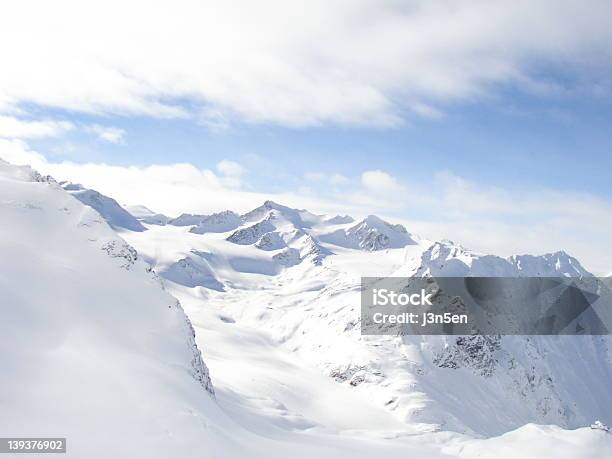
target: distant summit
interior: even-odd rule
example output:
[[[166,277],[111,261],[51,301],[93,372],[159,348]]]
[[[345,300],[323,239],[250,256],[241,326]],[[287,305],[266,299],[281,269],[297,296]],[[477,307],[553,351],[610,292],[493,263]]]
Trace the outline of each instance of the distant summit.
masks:
[[[85,188],[80,184],[69,182],[60,182],[62,188],[84,204],[96,210],[107,222],[112,227],[116,229],[121,228],[138,232],[147,230],[136,218],[121,206],[114,199],[104,195],[94,190]]]

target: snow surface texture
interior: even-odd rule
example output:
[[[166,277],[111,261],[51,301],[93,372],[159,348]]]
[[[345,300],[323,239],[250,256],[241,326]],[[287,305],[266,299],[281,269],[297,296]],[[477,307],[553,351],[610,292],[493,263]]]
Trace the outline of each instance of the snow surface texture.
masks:
[[[531,272],[582,273],[580,263],[563,253],[542,257],[493,258],[475,254],[449,243],[432,244],[371,216],[357,224],[349,217],[324,217],[269,202],[240,218],[236,229],[193,232],[206,218],[185,227],[149,219],[155,213],[141,208],[138,217],[148,231],[128,230],[115,222],[120,238],[97,212],[81,204],[73,193],[27,168],[0,163],[0,283],[2,318],[0,325],[0,431],[5,436],[68,436],[68,458],[127,458],[416,457],[492,457],[583,458],[610,457],[612,435],[600,429],[563,430],[592,424],[596,419],[610,425],[611,361],[608,338],[565,337],[561,339],[491,338],[459,341],[459,337],[362,337],[359,332],[359,276],[422,274],[427,271],[454,269]],[[215,381],[214,398],[208,371],[193,340],[193,331]],[[245,238],[232,235],[265,222]],[[163,291],[155,271],[165,278]],[[531,422],[559,425],[537,426]]]

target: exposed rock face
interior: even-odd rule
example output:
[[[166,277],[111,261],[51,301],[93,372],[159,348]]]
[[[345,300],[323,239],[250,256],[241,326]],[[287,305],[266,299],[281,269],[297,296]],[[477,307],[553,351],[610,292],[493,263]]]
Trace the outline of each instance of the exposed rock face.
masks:
[[[457,336],[454,344],[450,344],[441,352],[434,357],[433,362],[441,368],[447,368],[456,369],[461,367],[470,368],[475,372],[485,377],[489,377],[493,375],[497,366],[496,352],[501,349],[501,337],[497,336],[478,336]]]
[[[286,247],[286,243],[282,237],[278,232],[274,231],[269,233],[264,234],[257,242],[255,245],[258,248],[267,251],[277,250]]]
[[[230,235],[227,239],[230,242],[241,245],[248,245],[253,244],[259,240],[264,234],[272,232],[276,229],[269,218],[250,226],[240,229]]]
[[[137,251],[132,247],[126,243],[118,240],[112,240],[102,245],[102,250],[106,252],[110,257],[114,258],[121,259],[120,267],[128,270],[132,267],[138,258]]]

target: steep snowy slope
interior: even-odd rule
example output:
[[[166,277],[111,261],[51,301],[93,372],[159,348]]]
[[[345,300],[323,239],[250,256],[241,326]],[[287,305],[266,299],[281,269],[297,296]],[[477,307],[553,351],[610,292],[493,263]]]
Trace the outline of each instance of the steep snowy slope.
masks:
[[[0,384],[0,431],[7,436],[67,436],[70,457],[126,457],[141,450],[149,457],[168,457],[173,450],[190,457],[189,449],[201,444],[200,436],[215,437],[207,427],[207,411],[215,409],[212,384],[193,337],[191,325],[175,298],[163,291],[158,280],[131,247],[117,237],[96,212],[80,203],[50,179],[46,179],[26,167],[17,168],[0,161],[0,287],[2,318],[0,322],[1,361]],[[126,440],[126,432],[130,433],[131,442],[117,440]]]
[[[94,190],[84,188],[82,185],[68,182],[62,182],[62,187],[84,204],[96,210],[107,222],[112,228],[124,228],[133,231],[145,231],[144,227],[136,218],[123,208],[113,199]]]

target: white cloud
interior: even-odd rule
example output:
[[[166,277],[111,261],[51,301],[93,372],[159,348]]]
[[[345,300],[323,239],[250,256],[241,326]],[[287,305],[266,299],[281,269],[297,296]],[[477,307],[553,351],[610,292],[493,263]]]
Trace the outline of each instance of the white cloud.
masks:
[[[24,103],[98,113],[140,114],[165,117],[193,116],[221,130],[232,120],[299,126],[333,123],[389,126],[401,122],[406,113],[439,117],[447,102],[489,94],[496,84],[511,84],[539,94],[565,89],[557,82],[541,77],[541,65],[550,65],[579,77],[564,81],[585,81],[609,91],[605,78],[610,70],[612,31],[607,18],[612,17],[612,2],[596,0],[590,2],[543,0],[447,2],[378,0],[335,1],[315,0],[302,4],[274,0],[225,2],[194,0],[180,3],[112,0],[93,2],[70,1],[38,2],[23,0],[4,7],[0,19],[0,110],[12,110]],[[189,100],[183,107],[172,100]],[[113,32],[108,34],[108,24],[113,24]]]
[[[110,126],[103,126],[98,124],[94,124],[86,127],[86,131],[96,135],[100,140],[111,143],[115,144],[119,144],[124,143],[125,130],[118,128]]]
[[[228,160],[223,160],[217,163],[216,168],[220,175],[220,179],[223,183],[225,185],[229,187],[236,188],[240,187],[243,183],[242,182],[242,178],[245,174],[246,170],[243,166],[236,162]]]
[[[74,128],[73,124],[66,121],[44,120],[25,120],[9,116],[4,116],[0,115],[0,137],[9,138],[16,138],[25,139],[49,137],[57,137]]]
[[[410,108],[413,112],[425,118],[435,119],[439,119],[443,117],[443,113],[439,110],[430,105],[418,102],[411,105]]]
[[[67,161],[56,163],[47,161],[44,156],[32,150],[23,141],[0,139],[0,158],[15,164],[22,165],[27,164],[44,174],[50,174],[58,180],[69,180],[97,190],[127,204],[142,204],[156,211],[174,216],[184,212],[198,213],[219,211],[229,208],[245,211],[261,203],[266,199],[266,195],[236,190],[226,183],[227,176],[205,169],[200,169],[188,163],[181,163],[166,165],[152,165],[144,167],[131,166],[127,167],[96,163],[79,164]]]
[[[17,165],[29,165],[35,168],[46,165],[47,163],[45,157],[37,152],[31,150],[27,144],[23,141],[18,139],[6,139],[0,138],[0,158],[1,158],[10,163]]]
[[[345,176],[336,172],[329,177],[329,181],[331,185],[338,186],[345,185],[349,183],[349,179]]]
[[[365,171],[361,176],[361,182],[366,189],[373,192],[382,193],[395,192],[400,191],[402,187],[394,177],[384,171],[378,170],[372,170],[370,171]]]
[[[234,177],[238,178],[242,176],[246,171],[244,167],[238,163],[233,161],[227,160],[223,160],[218,162],[216,167],[218,171],[222,174],[226,176]]]

